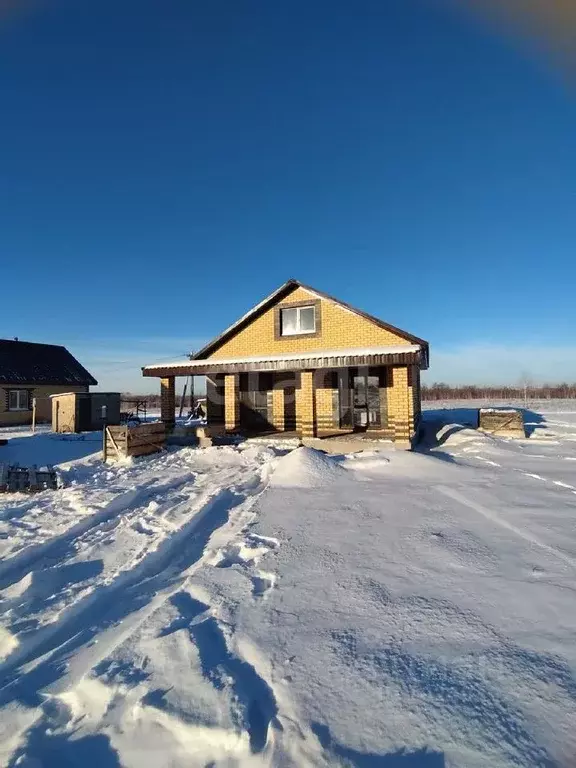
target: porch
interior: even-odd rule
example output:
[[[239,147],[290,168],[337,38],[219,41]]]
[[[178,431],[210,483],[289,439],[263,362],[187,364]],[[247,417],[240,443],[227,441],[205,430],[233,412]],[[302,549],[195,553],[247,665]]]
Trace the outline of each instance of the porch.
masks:
[[[161,417],[169,430],[174,426],[175,402],[175,381],[177,376],[204,375],[206,382],[206,405],[208,426],[215,431],[246,436],[295,433],[302,438],[326,438],[362,433],[375,439],[391,440],[403,447],[410,447],[417,433],[420,414],[420,349],[408,345],[396,348],[387,347],[366,351],[327,352],[310,355],[293,355],[262,358],[193,360],[170,365],[146,366],[142,375],[160,378],[161,394]]]

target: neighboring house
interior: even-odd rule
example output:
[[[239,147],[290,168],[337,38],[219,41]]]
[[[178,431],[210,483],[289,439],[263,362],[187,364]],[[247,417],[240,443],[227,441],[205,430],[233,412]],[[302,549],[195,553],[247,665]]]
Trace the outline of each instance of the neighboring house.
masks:
[[[37,421],[47,421],[51,420],[51,406],[50,395],[67,392],[85,392],[97,382],[91,375],[64,347],[60,346],[11,340],[0,340],[0,425],[21,424],[31,423],[33,398],[37,401]]]
[[[143,367],[143,376],[161,378],[162,418],[169,426],[174,424],[175,376],[203,375],[207,377],[207,415],[209,425],[223,425],[228,432],[296,432],[305,437],[324,437],[364,430],[408,447],[417,435],[421,412],[420,371],[428,367],[428,342],[295,280],[289,280],[186,362]]]

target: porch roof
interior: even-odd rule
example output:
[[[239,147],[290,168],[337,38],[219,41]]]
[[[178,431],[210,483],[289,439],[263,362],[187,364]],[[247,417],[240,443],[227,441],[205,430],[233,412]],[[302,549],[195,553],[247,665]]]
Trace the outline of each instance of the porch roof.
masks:
[[[199,375],[214,373],[231,373],[269,371],[286,371],[325,368],[417,364],[423,368],[427,367],[426,353],[420,345],[414,344],[386,346],[368,348],[331,350],[318,350],[309,352],[278,355],[270,355],[254,357],[197,359],[179,362],[150,365],[142,368],[143,377],[159,377]]]

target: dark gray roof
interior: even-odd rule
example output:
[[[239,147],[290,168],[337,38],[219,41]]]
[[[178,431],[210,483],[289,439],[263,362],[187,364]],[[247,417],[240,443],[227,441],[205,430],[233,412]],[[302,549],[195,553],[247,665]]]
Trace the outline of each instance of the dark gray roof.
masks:
[[[90,374],[63,346],[0,339],[0,384],[62,385],[96,385],[97,381]]]

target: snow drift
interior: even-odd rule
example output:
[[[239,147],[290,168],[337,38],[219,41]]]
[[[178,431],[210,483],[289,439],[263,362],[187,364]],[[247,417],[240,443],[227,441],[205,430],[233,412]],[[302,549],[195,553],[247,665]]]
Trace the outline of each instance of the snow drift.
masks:
[[[312,448],[306,447],[300,447],[280,459],[275,470],[270,479],[270,485],[280,487],[309,488],[329,486],[334,482],[344,478],[348,471],[330,456]]]

